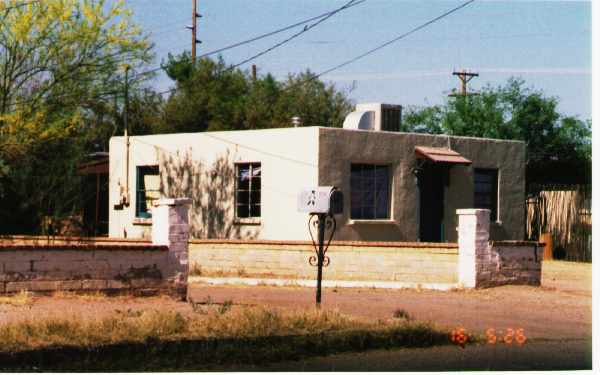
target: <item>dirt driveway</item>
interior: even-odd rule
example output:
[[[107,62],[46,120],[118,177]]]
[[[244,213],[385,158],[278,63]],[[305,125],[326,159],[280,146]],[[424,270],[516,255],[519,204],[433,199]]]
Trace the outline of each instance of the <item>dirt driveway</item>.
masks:
[[[363,289],[324,289],[322,308],[336,309],[344,313],[376,318],[389,318],[398,310],[405,310],[413,319],[432,322],[438,326],[452,328],[461,326],[473,333],[484,334],[489,327],[498,330],[523,328],[526,336],[530,338],[561,339],[591,339],[592,308],[591,289],[591,265],[560,262],[546,262],[544,266],[543,284],[542,288],[525,286],[511,286],[469,291],[465,290],[447,291]],[[148,297],[144,298],[126,297],[75,297],[59,297],[35,297],[22,306],[0,303],[0,324],[42,317],[73,315],[96,318],[113,314],[118,311],[154,309],[193,313],[190,304],[176,301],[168,297]],[[233,286],[207,286],[195,284],[189,289],[192,301],[220,303],[229,300],[238,305],[262,305],[286,309],[314,309],[314,289],[301,287]]]
[[[562,262],[545,262],[542,287],[518,286],[507,286],[478,290],[434,291],[428,290],[405,290],[324,288],[322,308],[336,309],[343,313],[376,318],[391,318],[396,310],[404,310],[416,320],[429,321],[441,327],[463,327],[469,332],[483,335],[488,328],[501,330],[522,328],[528,338],[563,339],[592,339],[592,314],[591,264],[581,264]],[[309,309],[314,307],[314,289],[298,287],[240,286],[207,286],[196,284],[191,286],[191,298],[197,302],[209,300],[216,302],[231,300],[235,304],[264,305],[281,308],[298,309]]]

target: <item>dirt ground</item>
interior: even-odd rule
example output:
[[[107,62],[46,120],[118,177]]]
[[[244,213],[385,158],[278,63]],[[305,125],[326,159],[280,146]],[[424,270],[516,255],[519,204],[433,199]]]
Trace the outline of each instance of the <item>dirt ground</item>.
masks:
[[[483,335],[488,328],[499,330],[523,328],[527,338],[564,339],[591,339],[592,307],[591,264],[581,264],[562,262],[544,262],[542,287],[520,286],[508,286],[479,290],[436,291],[422,290],[402,290],[331,288],[324,289],[322,308],[338,310],[343,313],[374,318],[391,318],[396,310],[405,310],[414,320],[429,321],[440,327],[463,327],[469,332]],[[194,313],[191,305],[165,296],[151,297],[131,297],[73,296],[65,292],[54,297],[42,296],[33,297],[24,305],[18,306],[0,302],[0,324],[44,317],[73,315],[83,318],[99,318],[113,314],[118,311],[154,309],[176,311],[186,314]],[[211,286],[195,284],[190,287],[191,301],[219,303],[230,300],[236,305],[261,305],[285,309],[314,309],[314,289],[301,287],[233,286]]]

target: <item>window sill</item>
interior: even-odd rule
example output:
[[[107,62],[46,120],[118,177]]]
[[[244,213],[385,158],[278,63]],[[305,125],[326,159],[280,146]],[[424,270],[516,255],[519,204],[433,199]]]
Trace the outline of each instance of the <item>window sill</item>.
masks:
[[[152,218],[135,218],[133,221],[133,225],[152,225]]]
[[[397,223],[393,220],[389,219],[350,219],[347,224],[350,225],[360,225],[364,224],[368,225],[385,224],[389,225],[391,224],[395,224]]]
[[[261,225],[261,219],[259,218],[237,218],[235,219],[234,220],[234,224],[239,225]]]

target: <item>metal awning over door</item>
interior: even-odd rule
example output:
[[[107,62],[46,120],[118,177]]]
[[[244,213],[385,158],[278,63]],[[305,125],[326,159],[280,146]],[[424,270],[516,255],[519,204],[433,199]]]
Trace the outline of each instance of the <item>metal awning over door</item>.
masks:
[[[458,164],[466,165],[470,165],[472,162],[461,155],[457,152],[447,148],[430,147],[420,146],[415,146],[415,152],[418,157],[428,160],[435,163]]]

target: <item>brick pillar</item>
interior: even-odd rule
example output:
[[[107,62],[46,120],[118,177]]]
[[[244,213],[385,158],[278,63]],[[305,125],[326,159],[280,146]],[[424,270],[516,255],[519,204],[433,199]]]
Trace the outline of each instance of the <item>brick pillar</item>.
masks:
[[[485,280],[489,278],[489,265],[491,264],[489,242],[490,210],[484,209],[457,209],[458,221],[458,243],[459,247],[458,276],[459,283],[462,287],[469,288],[474,288],[485,284]]]
[[[171,198],[169,199],[161,199],[155,202],[152,211],[152,242],[156,245],[164,245],[169,247],[167,264],[164,276],[170,289],[182,297],[187,297],[188,257],[189,221],[188,211],[192,200],[188,198]]]

